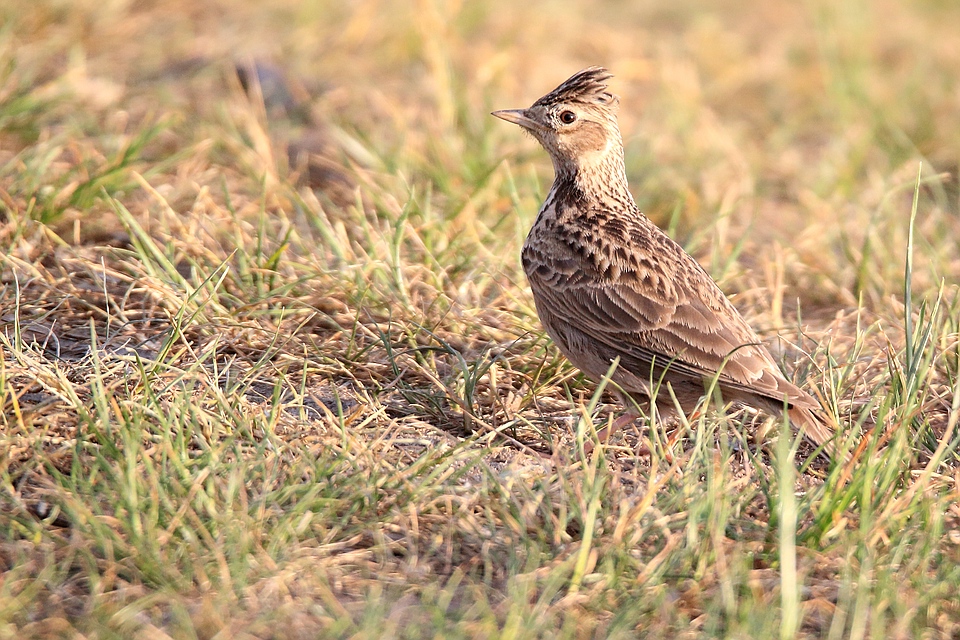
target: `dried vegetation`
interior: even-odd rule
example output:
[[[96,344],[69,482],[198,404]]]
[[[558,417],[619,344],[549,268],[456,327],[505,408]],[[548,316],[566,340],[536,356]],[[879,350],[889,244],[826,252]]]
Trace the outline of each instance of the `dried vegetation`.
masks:
[[[659,3],[446,1],[333,3],[42,2],[11,0],[0,13],[0,637],[181,638],[403,637],[950,638],[960,636],[960,442],[958,190],[959,9],[950,2]],[[552,171],[537,145],[486,115],[491,109],[522,106],[587,64],[604,64],[616,73],[631,184],[642,209],[701,259],[799,382],[819,394],[849,435],[853,463],[829,465],[753,413],[709,411],[674,434],[636,429],[599,454],[583,455],[583,444],[616,408],[562,359],[540,330],[516,256]]]

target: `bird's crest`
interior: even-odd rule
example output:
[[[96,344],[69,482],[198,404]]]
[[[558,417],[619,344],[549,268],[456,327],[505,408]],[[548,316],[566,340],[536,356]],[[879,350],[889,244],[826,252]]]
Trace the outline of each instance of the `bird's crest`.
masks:
[[[617,104],[618,98],[607,90],[607,80],[613,77],[604,67],[594,66],[582,70],[576,73],[552,91],[536,101],[533,106],[549,106],[560,104],[579,103],[589,105],[600,104],[610,106]]]

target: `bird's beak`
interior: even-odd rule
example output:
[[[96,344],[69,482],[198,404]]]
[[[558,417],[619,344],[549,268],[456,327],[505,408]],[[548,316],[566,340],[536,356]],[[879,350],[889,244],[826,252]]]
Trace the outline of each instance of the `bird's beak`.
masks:
[[[537,121],[528,116],[528,110],[524,109],[510,109],[508,110],[500,110],[492,112],[491,115],[512,123],[516,124],[527,129],[537,129],[541,128]]]

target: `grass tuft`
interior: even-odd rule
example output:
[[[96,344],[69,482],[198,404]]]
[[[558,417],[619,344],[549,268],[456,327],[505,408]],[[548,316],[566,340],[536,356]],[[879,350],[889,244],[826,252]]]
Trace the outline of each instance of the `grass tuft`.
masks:
[[[669,6],[540,0],[512,7],[490,2],[266,4],[236,0],[227,8],[184,2],[71,4],[9,0],[0,14],[0,637],[397,637],[946,638],[960,635],[960,340],[956,96],[958,8],[951,3],[673,3]],[[789,376],[818,396],[839,424],[853,464],[828,464],[766,417],[738,408],[704,411],[671,429],[637,424],[590,452],[583,446],[619,413],[609,388],[587,382],[544,336],[518,263],[519,248],[549,186],[553,168],[535,143],[487,115],[493,109],[525,106],[578,69],[602,63],[615,72],[631,187],[644,211],[696,255],[766,340]]]

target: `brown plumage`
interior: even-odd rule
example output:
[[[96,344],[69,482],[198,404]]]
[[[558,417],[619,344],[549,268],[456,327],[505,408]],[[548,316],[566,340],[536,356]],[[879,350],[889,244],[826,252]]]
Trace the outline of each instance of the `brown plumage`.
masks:
[[[618,98],[606,89],[611,74],[601,67],[592,67],[579,72],[526,109],[495,111],[493,115],[524,127],[550,154],[557,177],[522,248],[522,265],[530,283],[539,317],[545,328],[567,358],[593,380],[601,379],[617,357],[620,361],[612,379],[622,390],[627,411],[601,439],[638,416],[634,405],[669,419],[679,407],[687,414],[693,410],[714,378],[726,401],[741,402],[780,416],[786,406],[790,420],[818,447],[832,438],[833,431],[822,418],[821,408],[813,397],[785,379],[767,349],[702,266],[639,211],[627,187],[622,141],[617,122]]]

